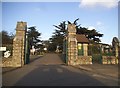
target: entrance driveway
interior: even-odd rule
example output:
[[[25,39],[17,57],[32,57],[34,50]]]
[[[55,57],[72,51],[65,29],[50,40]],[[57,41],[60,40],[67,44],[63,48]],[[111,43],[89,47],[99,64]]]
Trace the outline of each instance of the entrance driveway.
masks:
[[[51,54],[46,54],[45,56],[38,58],[30,63],[21,68],[11,71],[8,72],[3,74],[3,86],[114,86],[118,85],[118,80],[114,78],[106,77],[105,77],[101,75],[97,75],[97,74],[86,71],[70,66],[68,66],[64,65],[64,64],[59,56],[59,55],[53,53]]]
[[[64,64],[64,63],[60,57],[60,56],[54,53],[47,53],[49,54],[45,54],[44,57],[40,58],[35,60],[35,63],[29,63],[32,65],[37,65],[35,64],[40,65],[57,65]]]

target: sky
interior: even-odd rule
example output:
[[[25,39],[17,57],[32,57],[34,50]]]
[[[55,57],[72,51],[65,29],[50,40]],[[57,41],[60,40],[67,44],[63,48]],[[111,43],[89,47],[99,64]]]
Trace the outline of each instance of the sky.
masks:
[[[46,40],[50,38],[55,30],[55,27],[52,25],[59,25],[60,22],[64,21],[68,21],[68,20],[72,22],[76,19],[79,18],[78,24],[81,24],[82,27],[87,27],[90,31],[93,27],[94,28],[100,33],[102,33],[105,35],[101,38],[102,43],[106,43],[111,44],[113,37],[118,37],[118,0],[100,0],[98,3],[98,0],[80,0],[80,2],[8,2],[7,0],[2,2],[2,30],[6,30],[9,34],[15,33],[15,30],[17,22],[20,21],[27,22],[27,26],[29,27],[32,26],[36,26],[36,28],[41,34],[42,32],[41,38],[42,40]]]

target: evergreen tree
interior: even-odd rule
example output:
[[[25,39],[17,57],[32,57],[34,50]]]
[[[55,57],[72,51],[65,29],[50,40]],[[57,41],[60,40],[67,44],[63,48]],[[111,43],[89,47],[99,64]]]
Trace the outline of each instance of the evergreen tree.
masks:
[[[30,43],[30,47],[31,49],[33,45],[35,48],[38,48],[39,45],[37,44],[42,41],[38,38],[41,36],[41,33],[38,32],[35,26],[27,28],[31,30],[28,30],[28,36]]]
[[[3,30],[3,31],[0,32],[0,36],[2,37],[2,44],[13,44],[13,41],[14,35],[9,35],[8,32]]]
[[[62,50],[63,48],[63,40],[67,33],[67,24],[73,24],[69,21],[68,22],[66,25],[66,21],[61,22],[59,25],[52,25],[56,28],[55,31],[52,36],[49,40],[51,42],[50,46],[54,51],[58,45],[59,47],[59,49]],[[95,29],[89,30],[87,30],[89,29],[85,27],[81,27],[81,24],[79,24],[76,22],[80,19],[79,18],[77,19],[72,23],[76,25],[76,34],[84,34],[90,41],[90,43],[95,43],[95,42],[99,43],[100,41],[100,37],[104,36],[102,35],[104,34],[98,33]]]

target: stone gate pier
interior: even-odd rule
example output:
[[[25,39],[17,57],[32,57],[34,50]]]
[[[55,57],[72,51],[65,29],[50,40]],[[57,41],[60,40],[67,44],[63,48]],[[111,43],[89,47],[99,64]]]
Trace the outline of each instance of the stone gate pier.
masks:
[[[25,22],[18,22],[17,24],[16,31],[16,35],[13,41],[13,61],[12,59],[13,63],[13,66],[18,67],[19,66],[23,66],[24,65],[24,61],[25,57],[24,59],[25,55],[25,47],[26,35],[27,23]]]
[[[26,38],[27,24],[28,23],[24,22],[20,21],[22,22],[17,22],[16,30],[16,34],[13,40],[13,56],[10,58],[5,58],[8,60],[2,61],[2,67],[20,67],[24,65],[25,63],[25,47],[26,43],[24,42],[26,42]]]
[[[76,28],[75,24],[68,24],[67,27],[67,33],[63,41],[64,44],[63,45],[64,49],[63,47],[63,52],[66,64],[68,65],[72,65],[87,64],[92,64],[92,56],[88,56],[88,47],[89,41],[86,37],[85,35],[77,34],[76,33]]]
[[[70,65],[76,65],[76,62],[78,58],[77,57],[78,51],[77,50],[77,46],[76,33],[76,26],[73,24],[68,24],[68,35],[67,33],[68,39],[68,48],[67,46],[68,50],[68,60],[67,64]]]

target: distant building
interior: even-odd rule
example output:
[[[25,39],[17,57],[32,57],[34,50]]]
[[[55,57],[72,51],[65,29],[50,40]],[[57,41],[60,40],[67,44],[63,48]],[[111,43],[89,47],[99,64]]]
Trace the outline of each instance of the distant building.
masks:
[[[105,53],[112,52],[112,46],[108,44],[102,43],[98,43],[98,45],[99,45],[101,49],[101,53]]]

